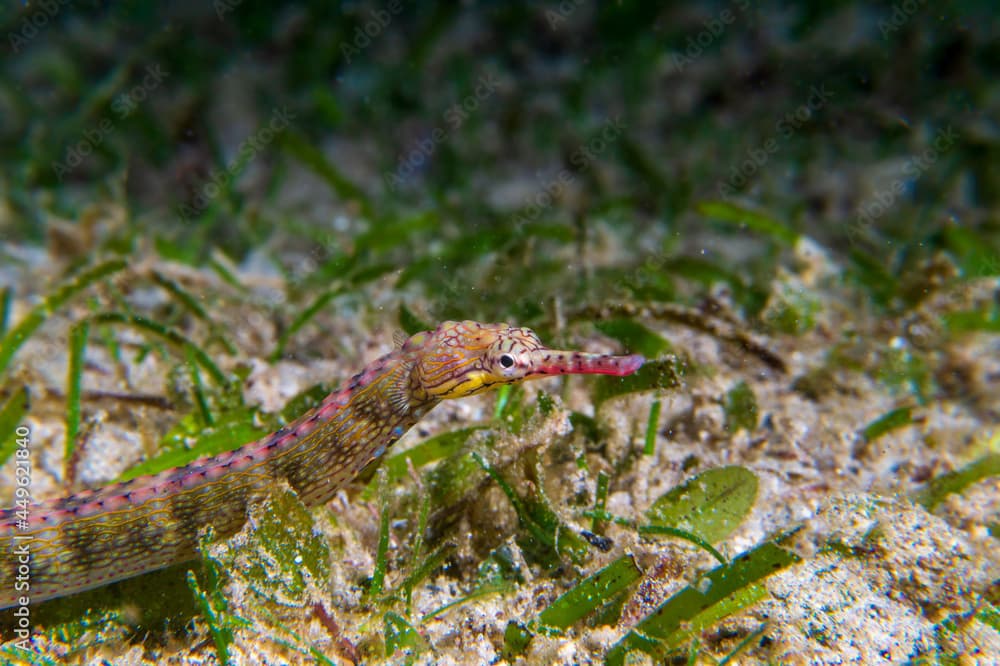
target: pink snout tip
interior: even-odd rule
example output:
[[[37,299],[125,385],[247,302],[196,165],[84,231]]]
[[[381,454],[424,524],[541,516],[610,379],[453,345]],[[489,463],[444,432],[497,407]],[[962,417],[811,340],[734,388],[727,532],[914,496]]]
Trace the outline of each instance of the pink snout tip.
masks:
[[[637,371],[645,362],[645,358],[640,355],[626,355],[622,356],[590,354],[581,354],[575,356],[571,365],[571,372],[579,374],[599,374],[619,376],[629,375]]]
[[[646,360],[642,355],[634,354],[617,358],[620,358],[620,373],[615,373],[623,376],[632,374],[637,371],[642,367]]]

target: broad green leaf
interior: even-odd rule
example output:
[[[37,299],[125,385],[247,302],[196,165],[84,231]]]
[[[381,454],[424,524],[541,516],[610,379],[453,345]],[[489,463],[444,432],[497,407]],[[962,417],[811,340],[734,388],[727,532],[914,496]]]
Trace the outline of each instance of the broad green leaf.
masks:
[[[625,377],[597,377],[592,379],[595,385],[593,396],[595,407],[612,398],[631,393],[666,388],[677,388],[681,386],[686,369],[676,356],[669,356],[663,359],[651,362],[647,362],[635,374]]]
[[[628,319],[613,319],[595,323],[595,327],[606,335],[622,343],[630,353],[638,353],[650,359],[656,358],[663,353],[670,352],[672,348],[669,342],[661,336],[642,324]]]
[[[688,631],[693,620],[711,608],[743,590],[750,588],[747,593],[752,600],[758,596],[751,586],[779,570],[801,561],[796,555],[769,542],[741,555],[728,564],[718,567],[707,573],[696,587],[686,587],[666,601],[653,612],[642,620],[607,653],[605,663],[611,666],[623,665],[629,651],[639,650],[656,656],[674,642],[677,633]],[[738,600],[730,606],[732,612],[746,606]],[[720,619],[723,614],[715,613]]]
[[[928,483],[926,488],[917,495],[916,500],[930,511],[939,504],[948,494],[960,492],[970,485],[988,477],[1000,475],[1000,454],[991,453],[956,471],[939,476],[933,479]]]
[[[630,555],[624,555],[590,576],[581,581],[550,604],[538,617],[539,622],[546,626],[563,629],[567,628],[597,608],[612,600],[616,595],[641,577],[641,572]]]
[[[1000,308],[995,305],[989,309],[950,312],[943,315],[944,324],[950,331],[958,332],[982,331],[995,333],[1000,331]]]
[[[763,213],[722,201],[705,201],[697,205],[698,212],[705,216],[721,221],[737,225],[741,228],[746,228],[767,235],[784,244],[792,245],[798,240],[798,234],[784,224]]]
[[[651,524],[677,528],[695,534],[710,543],[720,543],[739,525],[752,508],[756,498],[758,482],[756,476],[750,471],[738,465],[709,469],[659,497],[645,513]]]
[[[871,422],[863,429],[861,434],[865,441],[870,442],[874,441],[885,434],[893,430],[903,427],[912,423],[912,408],[908,406],[904,406],[890,411]]]

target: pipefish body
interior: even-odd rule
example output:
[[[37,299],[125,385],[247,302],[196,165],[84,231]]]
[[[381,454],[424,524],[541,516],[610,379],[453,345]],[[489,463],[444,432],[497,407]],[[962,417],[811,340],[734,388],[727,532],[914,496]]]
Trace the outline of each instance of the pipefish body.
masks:
[[[236,533],[244,525],[249,507],[265,498],[275,483],[285,479],[306,505],[321,505],[387,449],[439,402],[476,394],[497,386],[559,374],[604,374],[624,376],[635,372],[645,360],[639,355],[620,356],[553,350],[544,346],[532,330],[503,324],[450,321],[410,337],[400,347],[372,362],[309,412],[274,433],[239,448],[156,474],[35,504],[0,511],[0,608],[21,606],[84,591],[191,559],[196,556],[199,530],[210,523],[221,538]]]

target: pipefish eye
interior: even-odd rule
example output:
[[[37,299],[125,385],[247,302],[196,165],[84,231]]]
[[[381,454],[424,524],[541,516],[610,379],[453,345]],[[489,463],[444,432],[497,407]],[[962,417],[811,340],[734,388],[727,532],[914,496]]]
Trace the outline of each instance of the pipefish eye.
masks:
[[[501,355],[499,359],[500,365],[504,368],[510,368],[515,364],[515,360],[512,355],[506,353]]]

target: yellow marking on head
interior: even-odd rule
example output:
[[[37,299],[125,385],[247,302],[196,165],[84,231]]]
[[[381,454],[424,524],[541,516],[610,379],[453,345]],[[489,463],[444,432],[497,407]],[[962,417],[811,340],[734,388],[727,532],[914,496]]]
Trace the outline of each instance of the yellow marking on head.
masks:
[[[415,374],[420,389],[433,399],[450,399],[468,396],[502,384],[518,382],[533,374],[530,353],[544,348],[536,335],[528,329],[510,326],[506,324],[486,324],[470,321],[442,323],[435,331],[427,333],[416,356]]]

